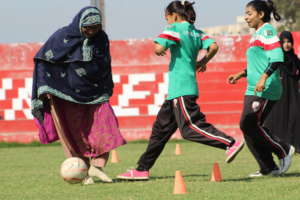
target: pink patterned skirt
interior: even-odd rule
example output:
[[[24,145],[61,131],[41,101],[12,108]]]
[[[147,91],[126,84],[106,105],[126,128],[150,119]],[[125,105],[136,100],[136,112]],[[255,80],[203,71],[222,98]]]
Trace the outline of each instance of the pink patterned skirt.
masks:
[[[48,120],[48,123],[55,123],[56,131],[67,155],[67,156],[71,156],[96,158],[102,155],[106,155],[109,151],[127,143],[126,142],[119,131],[118,122],[113,110],[108,101],[100,104],[93,105],[77,104],[63,100],[54,96],[50,96],[50,109],[53,120]],[[45,124],[49,127],[49,125]]]

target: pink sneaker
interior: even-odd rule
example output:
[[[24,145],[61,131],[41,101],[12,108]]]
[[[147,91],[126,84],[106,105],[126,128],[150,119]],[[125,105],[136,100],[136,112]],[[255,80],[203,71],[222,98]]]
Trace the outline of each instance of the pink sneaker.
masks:
[[[149,178],[149,171],[139,171],[135,169],[130,169],[132,170],[128,170],[128,172],[118,175],[117,178],[121,179],[130,180],[148,180]]]
[[[235,142],[231,147],[230,146],[226,152],[227,157],[225,161],[227,163],[231,163],[229,162],[233,161],[236,156],[242,149],[244,145],[244,141],[237,141],[239,140],[235,141]]]

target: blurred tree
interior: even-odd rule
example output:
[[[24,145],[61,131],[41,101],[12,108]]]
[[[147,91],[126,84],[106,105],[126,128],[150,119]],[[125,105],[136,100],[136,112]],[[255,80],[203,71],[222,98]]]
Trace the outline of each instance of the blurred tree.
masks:
[[[279,27],[279,31],[285,30],[294,31],[299,31],[300,29],[300,0],[273,0],[277,8],[278,13],[282,16],[283,19],[282,20],[283,25]]]

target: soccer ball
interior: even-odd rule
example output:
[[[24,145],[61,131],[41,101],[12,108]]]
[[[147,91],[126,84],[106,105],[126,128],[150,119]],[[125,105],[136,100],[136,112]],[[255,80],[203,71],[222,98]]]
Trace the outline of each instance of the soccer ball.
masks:
[[[84,161],[81,159],[77,157],[69,157],[71,158],[67,158],[61,165],[60,172],[61,177],[67,182],[70,183],[77,183],[82,182],[84,178],[86,178],[88,174],[88,168]]]

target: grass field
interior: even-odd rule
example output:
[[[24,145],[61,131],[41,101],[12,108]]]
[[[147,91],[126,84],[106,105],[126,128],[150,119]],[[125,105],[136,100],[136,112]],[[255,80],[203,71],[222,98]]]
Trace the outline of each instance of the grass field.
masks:
[[[0,199],[3,200],[172,200],[170,199],[199,200],[296,200],[300,198],[300,161],[299,156],[294,156],[293,163],[289,171],[283,177],[266,177],[253,179],[247,178],[248,174],[257,170],[257,166],[246,147],[232,164],[224,164],[224,152],[220,150],[190,142],[180,141],[183,154],[178,156],[174,155],[175,145],[176,141],[171,141],[167,145],[164,151],[156,163],[151,172],[151,179],[148,181],[131,182],[114,180],[114,183],[103,183],[97,180],[95,185],[83,186],[79,184],[69,184],[63,181],[59,175],[59,167],[64,158],[63,152],[61,148],[58,144],[50,145],[22,145],[18,146],[14,145],[0,144]],[[121,160],[119,163],[113,164],[109,163],[105,171],[112,177],[134,166],[141,153],[145,150],[146,142],[141,141],[130,143],[118,149],[118,153]],[[184,176],[188,194],[180,195],[172,195],[174,180],[175,170],[180,170]],[[214,162],[218,162],[222,172],[223,182],[209,182],[212,167]]]

